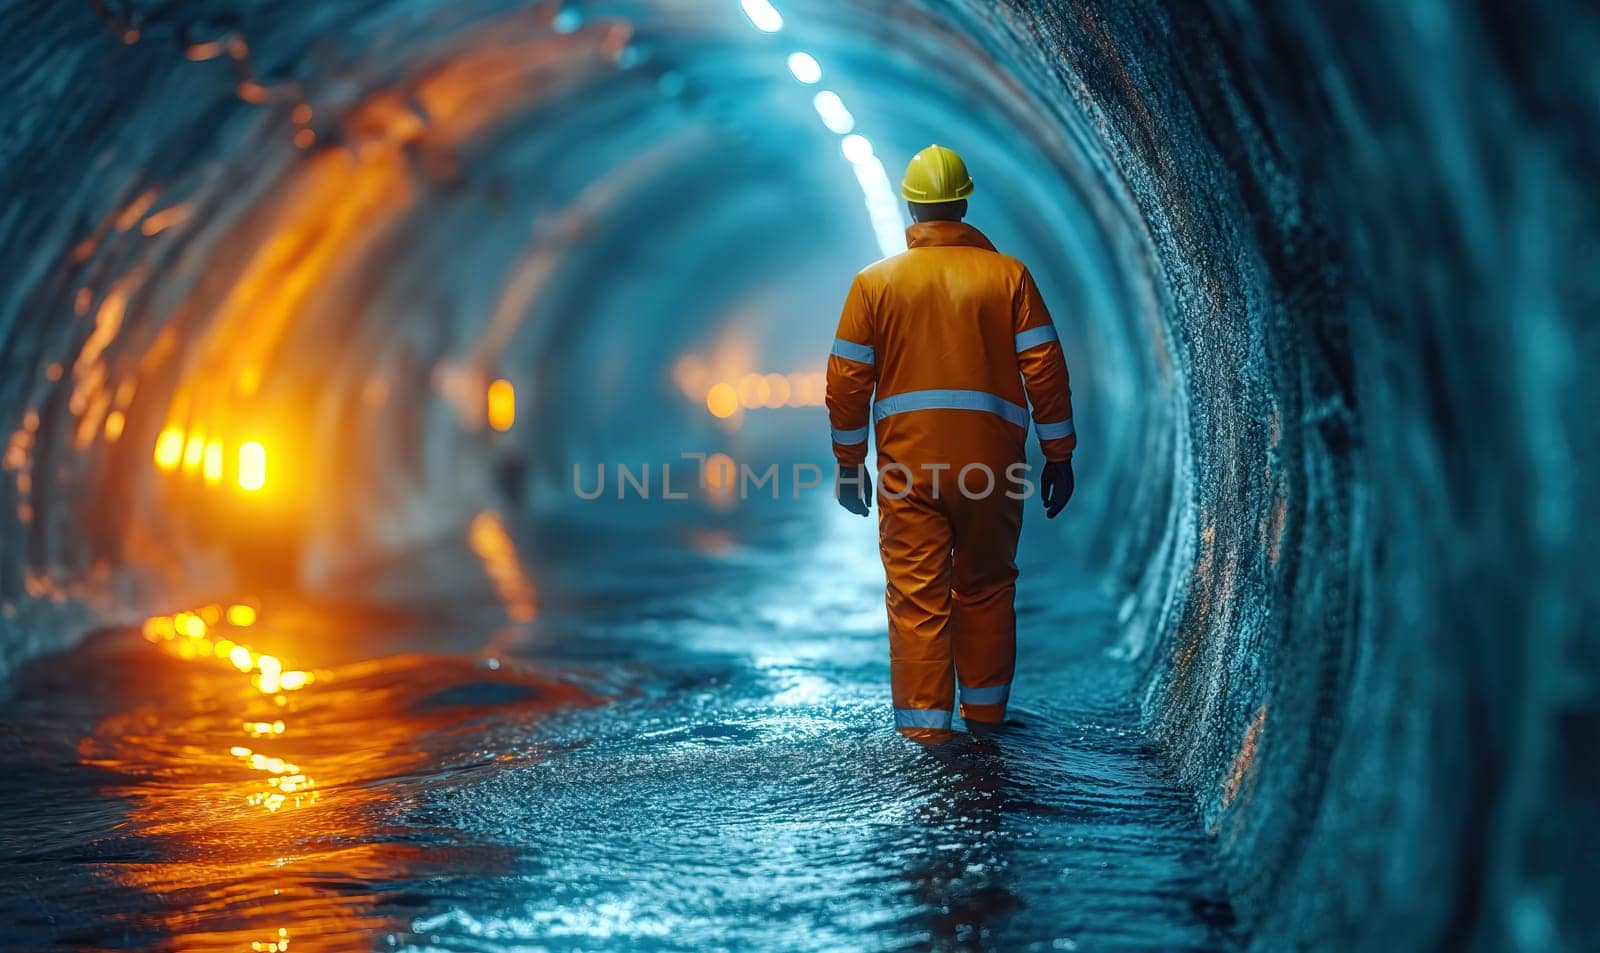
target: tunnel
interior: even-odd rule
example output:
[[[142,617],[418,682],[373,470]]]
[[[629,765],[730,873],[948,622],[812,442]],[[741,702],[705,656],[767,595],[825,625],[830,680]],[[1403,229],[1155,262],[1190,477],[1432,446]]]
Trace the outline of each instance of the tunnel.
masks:
[[[1223,949],[1578,950],[1594,944],[1600,692],[1594,533],[1596,307],[1600,307],[1600,15],[1581,2],[1035,0],[21,0],[0,6],[0,196],[0,671],[4,677],[5,949]],[[822,370],[852,275],[907,248],[899,171],[932,142],[961,149],[977,183],[971,222],[1034,272],[1073,372],[1079,490],[1062,521],[1025,517],[1016,738],[938,760],[889,730],[877,532],[833,505]]]

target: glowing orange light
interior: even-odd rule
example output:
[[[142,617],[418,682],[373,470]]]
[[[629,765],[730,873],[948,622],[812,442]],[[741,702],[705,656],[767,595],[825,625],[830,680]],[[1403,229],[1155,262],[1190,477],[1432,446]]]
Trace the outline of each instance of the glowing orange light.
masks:
[[[220,442],[212,441],[205,445],[202,467],[202,472],[204,480],[207,485],[214,486],[221,482],[223,474],[223,448]]]
[[[253,666],[253,660],[250,651],[243,646],[235,645],[230,652],[229,661],[241,672],[249,671]]]
[[[199,616],[192,613],[184,612],[174,617],[173,622],[177,632],[188,637],[197,639],[202,637],[206,634],[207,628],[205,621]]]
[[[707,395],[706,401],[708,409],[713,416],[722,419],[729,418],[739,410],[739,395],[734,386],[726,382],[721,382],[712,387]]]
[[[262,489],[266,482],[266,450],[260,442],[251,441],[240,445],[238,452],[238,470],[237,479],[239,487],[248,492],[255,492]]]
[[[765,376],[767,395],[763,405],[768,408],[777,408],[783,406],[790,401],[791,391],[790,381],[784,374],[770,373]]]
[[[125,427],[125,415],[120,411],[113,411],[108,414],[105,423],[105,433],[107,438],[113,442],[119,439]]]
[[[165,471],[172,471],[180,464],[183,455],[185,442],[183,429],[176,427],[168,427],[161,432],[156,443],[154,461],[159,468]]]
[[[516,402],[514,386],[507,380],[499,378],[490,384],[487,393],[487,416],[491,427],[497,431],[504,432],[510,430],[514,423],[516,410]]]
[[[530,621],[537,616],[537,590],[522,568],[515,544],[497,513],[483,512],[474,518],[469,528],[468,539],[474,551],[479,557],[509,618],[518,622]]]
[[[754,373],[748,373],[741,378],[738,385],[738,397],[741,405],[748,409],[763,407],[770,397],[770,385],[765,375]]]
[[[183,452],[182,463],[185,472],[192,473],[198,469],[202,461],[205,449],[204,436],[202,432],[195,432],[190,434]]]
[[[718,452],[708,456],[704,462],[706,486],[716,495],[724,493],[732,487],[737,473],[736,463],[726,454]]]
[[[238,627],[249,627],[256,621],[257,613],[253,606],[245,604],[236,604],[229,607],[226,616],[229,624]]]
[[[816,406],[824,403],[826,386],[825,375],[818,373],[794,372],[787,376],[791,389],[788,407]]]

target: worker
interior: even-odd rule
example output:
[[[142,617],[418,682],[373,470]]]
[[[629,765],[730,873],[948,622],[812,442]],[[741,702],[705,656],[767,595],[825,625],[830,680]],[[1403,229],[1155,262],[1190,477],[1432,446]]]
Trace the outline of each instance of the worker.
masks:
[[[874,485],[865,468],[869,427],[876,431],[880,547],[885,573],[895,727],[909,738],[934,744],[952,738],[952,704],[959,691],[960,715],[972,734],[987,734],[1003,724],[1015,666],[1015,558],[1025,497],[1033,486],[1024,461],[1030,413],[1046,463],[1038,483],[1046,516],[1055,519],[1074,493],[1072,458],[1076,445],[1067,368],[1056,330],[1032,276],[1021,262],[1000,253],[980,231],[964,222],[974,185],[964,162],[955,151],[935,144],[911,159],[901,188],[914,222],[907,231],[908,250],[861,270],[849,290],[828,363],[826,399],[838,467],[837,501],[852,513],[867,516]]]

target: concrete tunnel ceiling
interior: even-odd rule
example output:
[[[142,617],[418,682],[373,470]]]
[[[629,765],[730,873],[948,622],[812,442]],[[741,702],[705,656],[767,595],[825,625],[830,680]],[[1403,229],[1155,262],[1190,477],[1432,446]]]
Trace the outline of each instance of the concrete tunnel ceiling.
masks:
[[[460,531],[487,497],[511,495],[543,519],[574,519],[562,504],[571,463],[668,460],[685,450],[817,459],[821,413],[748,414],[736,430],[707,411],[706,389],[749,372],[774,372],[802,388],[826,346],[848,276],[894,247],[902,211],[889,188],[912,151],[934,140],[962,148],[980,181],[973,221],[1035,269],[1064,333],[1078,397],[1088,528],[1076,536],[1126,599],[1124,651],[1146,669],[1146,713],[1214,833],[1245,917],[1287,937],[1316,924],[1429,938],[1482,935],[1557,919],[1573,897],[1471,882],[1480,853],[1499,851],[1531,873],[1563,863],[1519,853],[1540,831],[1538,782],[1566,770],[1538,758],[1559,711],[1488,729],[1460,715],[1461,697],[1522,705],[1576,635],[1575,530],[1592,511],[1557,474],[1594,455],[1566,393],[1582,338],[1569,306],[1594,292],[1593,278],[1550,283],[1544,264],[1501,247],[1499,234],[1543,235],[1539,209],[1568,208],[1548,255],[1594,221],[1593,142],[1562,140],[1543,125],[1556,95],[1509,68],[1559,21],[1424,23],[1382,3],[1356,5],[1381,45],[1356,51],[1345,37],[1356,13],[1206,4],[819,0],[601,3],[424,2],[302,3],[294,17],[228,1],[99,0],[0,10],[0,33],[20,47],[1,69],[18,102],[39,103],[0,135],[0,252],[0,422],[6,441],[0,496],[0,595],[7,667],[101,618],[266,567],[313,586],[380,555]],[[1461,838],[1456,858],[1401,861],[1397,882],[1423,899],[1409,921],[1344,882],[1343,868],[1390,843],[1455,843],[1492,811],[1503,833]],[[1544,640],[1513,650],[1502,636],[1525,628],[1509,592],[1449,531],[1483,513],[1495,549],[1537,575]],[[1462,470],[1464,433],[1521,452],[1534,504]],[[1495,736],[1476,778],[1505,800],[1446,799],[1475,731]],[[501,377],[515,386],[517,426],[496,434],[483,395]],[[274,479],[253,495],[234,490],[263,452]],[[1377,789],[1370,774],[1412,764],[1417,782]],[[1463,584],[1488,594],[1472,620],[1449,597]],[[1537,163],[1507,164],[1504,144],[1522,134]],[[1508,372],[1495,384],[1474,373],[1492,349]],[[1428,279],[1393,264],[1421,247]],[[1424,76],[1406,55],[1417,48],[1443,64]],[[1505,314],[1533,324],[1508,344]],[[1466,649],[1429,641],[1447,627]]]

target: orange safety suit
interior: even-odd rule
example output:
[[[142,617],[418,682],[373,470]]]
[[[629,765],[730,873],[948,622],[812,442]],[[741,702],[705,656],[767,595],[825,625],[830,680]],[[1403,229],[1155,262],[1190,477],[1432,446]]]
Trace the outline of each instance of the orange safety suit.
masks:
[[[1015,661],[1015,554],[1022,521],[1022,467],[1026,441],[1029,405],[1046,460],[1070,460],[1076,444],[1066,363],[1050,315],[1027,268],[999,252],[979,230],[960,222],[932,221],[910,226],[907,251],[860,271],[850,288],[828,364],[827,397],[835,455],[842,468],[864,465],[870,416],[876,431],[880,548],[886,574],[892,689],[896,727],[910,737],[935,742],[949,737],[957,683],[962,718],[995,723],[1004,718]]]

